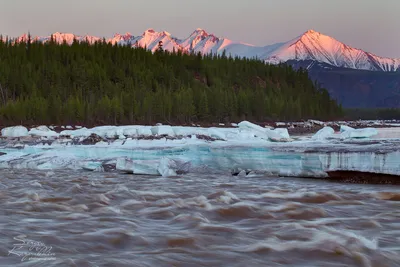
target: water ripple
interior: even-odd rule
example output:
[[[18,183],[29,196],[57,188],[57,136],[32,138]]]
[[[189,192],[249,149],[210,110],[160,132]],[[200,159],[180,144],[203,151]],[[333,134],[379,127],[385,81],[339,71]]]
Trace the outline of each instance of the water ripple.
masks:
[[[0,228],[2,232],[0,239],[0,266],[328,266],[380,266],[389,267],[400,266],[400,221],[399,202],[400,189],[392,186],[344,184],[315,180],[266,177],[248,177],[244,178],[227,176],[190,175],[171,178],[123,175],[115,173],[100,173],[65,171],[58,172],[10,170],[3,170],[0,185]],[[42,256],[38,261],[21,261],[22,257],[10,252],[17,241],[13,238],[21,235],[50,247],[55,258],[45,261]]]

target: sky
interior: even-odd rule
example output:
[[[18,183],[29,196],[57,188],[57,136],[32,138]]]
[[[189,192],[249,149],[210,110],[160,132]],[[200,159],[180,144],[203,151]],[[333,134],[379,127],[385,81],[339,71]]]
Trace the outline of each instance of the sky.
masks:
[[[219,36],[256,45],[267,45],[292,39],[311,29],[333,37],[338,40],[353,47],[362,49],[380,56],[400,58],[400,0],[231,0],[70,0],[0,0],[0,34],[16,37],[28,32],[35,36],[47,36],[55,32],[66,32],[82,35],[88,34],[103,37],[110,37],[117,33],[129,32],[135,35],[141,35],[147,28],[153,28],[157,31],[169,31],[174,37],[183,38],[189,36],[197,27]]]

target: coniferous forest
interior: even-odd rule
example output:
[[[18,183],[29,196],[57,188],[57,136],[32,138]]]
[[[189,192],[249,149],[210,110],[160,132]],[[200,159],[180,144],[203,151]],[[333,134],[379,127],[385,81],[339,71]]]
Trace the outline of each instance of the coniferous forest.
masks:
[[[221,122],[242,120],[265,121],[269,120],[332,119],[342,116],[342,108],[331,98],[326,90],[321,88],[308,78],[308,73],[303,70],[296,71],[286,65],[267,65],[258,60],[233,58],[222,55],[210,55],[204,56],[179,52],[166,52],[161,49],[153,53],[144,48],[134,48],[109,44],[104,41],[93,44],[75,42],[71,45],[66,44],[31,42],[12,43],[7,41],[0,41],[0,125],[23,124],[85,124],[89,125],[110,124],[143,124],[159,122],[173,124],[182,124],[194,122]]]

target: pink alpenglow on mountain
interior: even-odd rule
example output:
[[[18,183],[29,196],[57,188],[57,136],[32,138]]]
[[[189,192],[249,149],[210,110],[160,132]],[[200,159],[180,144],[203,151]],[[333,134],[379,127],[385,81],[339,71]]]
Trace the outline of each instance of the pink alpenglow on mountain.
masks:
[[[177,38],[165,31],[158,32],[151,28],[145,31],[142,35],[134,36],[130,33],[122,34],[116,34],[111,38],[105,40],[113,44],[124,45],[135,47],[145,47],[154,52],[158,47],[160,41],[162,41],[163,49],[169,51],[176,51],[191,52],[205,54],[221,54],[225,52],[227,56],[253,58],[257,58],[271,64],[276,64],[290,60],[310,60],[328,64],[332,66],[346,68],[376,71],[395,71],[400,70],[400,59],[395,59],[380,57],[357,48],[353,48],[331,37],[312,30],[310,30],[299,36],[289,41],[265,46],[257,46],[241,42],[234,41],[224,38],[220,38],[199,28],[194,31],[189,37],[182,39]],[[72,44],[74,40],[81,41],[86,41],[92,44],[103,39],[95,36],[79,36],[69,33],[61,33],[57,32],[52,35],[54,40],[59,43],[63,43]],[[31,40],[46,42],[50,40],[51,36],[45,37],[35,37]],[[16,39],[16,42],[27,41],[29,37],[25,34]]]

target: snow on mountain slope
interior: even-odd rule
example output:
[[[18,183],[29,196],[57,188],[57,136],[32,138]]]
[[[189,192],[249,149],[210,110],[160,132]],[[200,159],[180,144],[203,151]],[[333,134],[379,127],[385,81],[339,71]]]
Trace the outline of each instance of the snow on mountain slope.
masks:
[[[164,31],[162,32],[157,32],[153,30],[155,29],[147,29],[143,34],[138,40],[138,45],[141,47],[146,47],[154,52],[158,47],[160,40],[163,44],[163,49],[170,51],[174,50],[174,48],[176,52],[180,48],[175,39],[172,37],[170,33]]]
[[[271,52],[271,55],[266,58],[267,62],[272,63],[285,62],[289,60],[312,60],[329,64],[338,67],[357,69],[381,71],[396,71],[400,66],[400,59],[396,59],[382,58],[355,48],[350,47],[340,42],[333,38],[312,30],[309,30],[301,36],[283,44],[275,50]]]
[[[101,41],[101,38],[93,36],[88,35],[82,36],[75,35],[71,33],[64,33],[56,32],[49,36],[45,37],[31,37],[31,40],[34,41],[45,42],[49,42],[53,37],[53,40],[57,43],[61,44],[65,41],[67,44],[71,45],[74,41],[75,40],[79,42],[83,42],[84,41],[93,44],[98,41]],[[18,43],[21,42],[26,42],[29,40],[29,36],[26,34],[24,34],[13,40],[14,41]],[[3,37],[3,42],[7,39]]]
[[[395,71],[400,70],[400,59],[383,58],[359,49],[353,48],[342,43],[333,38],[315,31],[310,30],[298,37],[286,42],[265,46],[256,46],[241,42],[237,42],[224,38],[220,38],[208,33],[204,30],[199,28],[194,31],[189,37],[182,39],[174,37],[169,33],[164,31],[158,32],[153,29],[148,29],[140,36],[134,36],[129,33],[124,35],[118,34],[106,41],[114,44],[144,47],[153,51],[157,49],[159,42],[162,41],[164,49],[170,51],[177,51],[190,52],[206,54],[213,53],[221,54],[224,52],[228,55],[242,57],[264,59],[267,63],[276,64],[282,62],[297,60],[310,60],[328,64],[332,66],[355,69],[378,71]],[[52,37],[56,42],[61,43],[65,40],[68,44],[72,44],[75,38],[78,41],[87,41],[91,43],[102,40],[101,38],[92,36],[78,36],[73,34],[56,32]],[[50,40],[51,36],[46,37],[36,37],[31,39],[45,42]],[[24,41],[28,40],[28,35],[23,35],[15,40]]]
[[[173,51],[175,48],[175,51],[182,49],[176,41],[176,38],[173,38],[170,33],[165,31],[161,32],[157,32],[151,28],[145,31],[141,36],[134,36],[127,32],[125,35],[116,34],[113,38],[108,39],[107,41],[113,44],[128,45],[134,47],[146,47],[152,51],[155,51],[158,47],[160,40],[163,44],[163,49],[170,51]]]
[[[64,41],[68,44],[70,45],[76,40],[79,42],[85,41],[91,44],[101,40],[101,38],[93,36],[88,35],[84,36],[79,36],[69,33],[63,33],[57,32],[47,37],[37,37],[33,38],[34,42],[35,40],[39,41],[46,42],[50,41],[52,37],[55,42],[59,43],[63,43]]]
[[[113,45],[118,44],[122,44],[126,45],[129,44],[133,44],[135,43],[137,38],[130,33],[122,34],[117,34],[119,33],[115,34],[113,38],[108,39],[107,41],[113,44]]]

